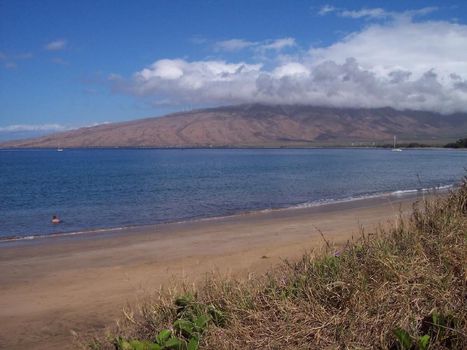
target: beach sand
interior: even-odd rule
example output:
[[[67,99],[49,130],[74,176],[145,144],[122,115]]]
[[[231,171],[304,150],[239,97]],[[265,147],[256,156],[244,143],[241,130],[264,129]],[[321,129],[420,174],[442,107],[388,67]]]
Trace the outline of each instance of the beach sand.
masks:
[[[318,230],[322,231],[327,239],[341,246],[354,236],[358,236],[361,225],[369,232],[377,225],[394,222],[401,211],[408,213],[416,197],[397,198],[390,196],[343,203],[337,203],[302,209],[294,209],[252,213],[230,217],[180,223],[149,226],[104,232],[2,243],[0,249],[0,349],[74,349],[72,331],[85,335],[112,325],[121,314],[123,307],[133,303],[161,287],[178,280],[199,281],[209,272],[214,271],[241,277],[251,273],[257,274],[263,272],[286,258],[292,259],[313,248],[322,246],[324,242]]]

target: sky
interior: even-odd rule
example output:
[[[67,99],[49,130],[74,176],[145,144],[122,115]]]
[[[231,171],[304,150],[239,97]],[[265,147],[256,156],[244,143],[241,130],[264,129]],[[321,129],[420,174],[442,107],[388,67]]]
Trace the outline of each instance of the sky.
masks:
[[[79,127],[136,119],[196,108],[243,103],[299,104],[344,107],[415,109],[443,113],[467,112],[467,1],[277,1],[273,0],[189,1],[161,0],[117,1],[103,0],[85,1],[0,0],[0,140],[16,138]]]

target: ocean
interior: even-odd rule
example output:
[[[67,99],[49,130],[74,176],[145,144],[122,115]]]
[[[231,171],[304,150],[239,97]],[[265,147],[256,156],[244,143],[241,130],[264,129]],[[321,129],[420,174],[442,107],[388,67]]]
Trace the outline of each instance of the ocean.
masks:
[[[36,236],[183,221],[238,214],[250,211],[312,206],[339,201],[350,201],[368,197],[405,194],[435,188],[445,189],[457,185],[467,173],[467,152],[460,150],[428,149],[398,152],[382,149],[183,149],[176,150],[148,149],[108,149],[97,150],[65,149],[62,153],[55,150],[0,150],[0,239],[29,238]],[[57,215],[63,220],[60,225],[51,224],[52,215]]]

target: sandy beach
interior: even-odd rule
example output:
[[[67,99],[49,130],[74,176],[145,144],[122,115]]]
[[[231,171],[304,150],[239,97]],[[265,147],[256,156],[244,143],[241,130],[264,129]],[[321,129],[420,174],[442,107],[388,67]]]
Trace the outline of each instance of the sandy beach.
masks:
[[[401,211],[407,213],[416,197],[385,197],[331,204],[308,208],[251,213],[237,216],[181,223],[159,225],[96,233],[4,243],[0,244],[0,349],[74,349],[72,331],[85,335],[111,325],[121,314],[122,308],[133,303],[156,289],[182,279],[195,282],[211,271],[242,276],[252,273],[261,273],[285,258],[293,259],[305,251],[325,244],[318,230],[322,231],[328,240],[340,246],[357,234],[361,225],[367,230],[373,229],[376,225],[394,222]]]

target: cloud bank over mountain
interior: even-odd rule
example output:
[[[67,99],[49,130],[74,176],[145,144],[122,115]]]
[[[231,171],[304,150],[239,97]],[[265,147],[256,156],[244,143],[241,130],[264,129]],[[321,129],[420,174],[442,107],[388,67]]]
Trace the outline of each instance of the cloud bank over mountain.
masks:
[[[386,14],[382,9],[367,9],[353,13],[327,8],[320,11],[320,15],[337,15],[360,19],[368,22],[361,31],[349,34],[339,41],[327,46],[304,48],[299,46],[293,38],[278,39],[260,43],[244,39],[231,39],[217,43],[216,50],[233,51],[250,50],[257,53],[259,48],[269,46],[269,50],[262,50],[261,55],[251,55],[251,59],[234,62],[223,59],[211,59],[192,61],[180,58],[159,60],[135,73],[129,78],[115,76],[109,77],[115,90],[146,99],[154,104],[189,105],[245,103],[302,104],[342,107],[392,107],[398,109],[412,109],[449,113],[467,110],[467,26],[448,21],[416,21],[413,17],[436,9],[409,11],[398,15],[394,13]]]

